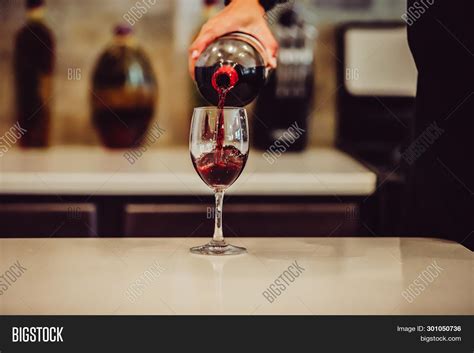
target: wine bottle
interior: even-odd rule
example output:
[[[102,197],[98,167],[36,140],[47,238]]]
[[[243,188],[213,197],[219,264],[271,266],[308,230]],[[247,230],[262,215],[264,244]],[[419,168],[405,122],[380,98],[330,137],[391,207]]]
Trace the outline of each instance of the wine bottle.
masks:
[[[124,25],[120,25],[115,28],[113,41],[100,56],[93,73],[91,98],[92,106],[92,120],[104,145],[111,148],[126,148],[139,146],[143,140],[155,111],[156,98],[158,89],[156,79],[149,60],[144,51],[137,45],[130,27]]]
[[[221,37],[216,40],[207,47],[197,60],[195,68],[195,79],[198,90],[207,101],[213,105],[218,105],[220,92],[224,89],[230,90],[227,95],[225,105],[230,106],[241,107],[246,105],[254,100],[266,82],[269,67],[266,52],[262,44],[254,37],[248,34],[240,32],[232,32]]]
[[[43,0],[26,0],[26,23],[17,33],[14,44],[14,76],[16,115],[20,126],[27,131],[20,140],[20,145],[24,147],[46,147],[49,143],[49,137],[53,88],[52,82],[55,63],[55,40],[52,32],[44,21],[45,9],[45,4]]]

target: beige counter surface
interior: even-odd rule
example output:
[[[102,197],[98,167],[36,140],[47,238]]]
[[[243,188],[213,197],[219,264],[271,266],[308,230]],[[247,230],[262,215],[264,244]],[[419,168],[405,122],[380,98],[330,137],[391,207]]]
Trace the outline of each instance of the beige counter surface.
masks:
[[[193,168],[188,149],[184,148],[148,149],[144,151],[114,151],[92,147],[56,147],[44,150],[26,150],[12,149],[0,157],[0,194],[93,195],[210,195],[211,191],[206,187]],[[303,153],[284,153],[280,156],[264,156],[262,151],[251,151],[248,162],[241,176],[229,190],[229,194],[244,195],[349,195],[364,196],[372,194],[376,187],[376,175],[345,153],[331,148],[311,149]]]
[[[188,247],[203,243],[205,239],[195,238],[92,238],[86,239],[0,239],[0,272],[16,280],[7,284],[0,276],[0,314],[317,314],[473,314],[473,253],[461,245],[443,240],[415,238],[246,238],[232,239],[233,244],[246,246],[250,253],[234,257],[207,257],[189,254]]]

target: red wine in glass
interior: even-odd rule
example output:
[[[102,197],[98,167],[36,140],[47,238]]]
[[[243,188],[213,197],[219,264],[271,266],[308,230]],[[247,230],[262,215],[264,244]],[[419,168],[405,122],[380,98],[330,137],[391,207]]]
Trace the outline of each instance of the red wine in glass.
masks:
[[[215,155],[215,151],[213,152],[206,153],[197,158],[192,158],[193,164],[197,172],[203,181],[210,187],[217,190],[224,190],[231,186],[235,182],[242,172],[247,160],[248,154],[242,154],[235,146],[225,146],[222,150],[222,155],[220,160],[216,162]]]

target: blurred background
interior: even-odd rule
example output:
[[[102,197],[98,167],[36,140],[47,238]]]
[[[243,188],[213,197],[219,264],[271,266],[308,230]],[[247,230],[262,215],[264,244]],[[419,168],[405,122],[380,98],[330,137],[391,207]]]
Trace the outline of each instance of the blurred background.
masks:
[[[197,0],[114,0],[92,1],[46,0],[44,18],[52,35],[26,27],[25,0],[0,0],[0,133],[2,137],[0,163],[0,236],[207,236],[211,233],[213,214],[211,192],[197,176],[189,159],[188,138],[193,107],[205,105],[187,71],[188,48],[204,21],[223,7],[223,1]],[[258,98],[248,107],[250,122],[250,141],[254,148],[242,176],[229,191],[224,220],[228,236],[347,236],[400,235],[404,232],[403,195],[405,176],[400,166],[413,121],[417,73],[407,44],[404,0],[296,0],[278,6],[265,16],[280,44],[279,66],[269,77]],[[24,136],[18,140],[18,112],[15,106],[15,76],[25,83],[32,77],[25,68],[46,65],[46,77],[39,86],[42,103],[29,104],[28,98],[17,106],[26,117],[37,116],[32,121],[42,121],[41,109],[49,114],[49,124],[28,127],[39,132],[35,143]],[[124,51],[129,56],[127,82],[138,89],[115,95],[105,81],[124,62],[116,61],[111,43],[129,43],[130,28],[140,50]],[[117,147],[106,136],[118,124],[117,116],[132,124],[139,110],[145,123],[135,131],[151,137],[140,151],[137,136],[127,137],[120,150],[102,147]],[[275,143],[294,125],[305,131],[284,148],[275,149]],[[112,120],[93,123],[94,109],[106,108],[96,119],[112,114]],[[144,110],[132,108],[129,115],[121,115],[130,98]],[[39,0],[30,0],[29,18],[43,16],[35,10]],[[25,43],[36,43],[38,49],[30,51]],[[51,58],[55,58],[54,71],[49,71]],[[31,89],[26,83],[20,95]],[[121,127],[125,135],[133,130]]]
[[[50,133],[52,145],[99,145],[100,141],[92,125],[90,103],[90,92],[92,73],[99,56],[111,41],[113,28],[116,24],[125,22],[126,16],[133,21],[133,30],[139,43],[148,56],[156,76],[159,88],[158,100],[154,117],[167,132],[153,148],[165,145],[186,145],[187,141],[195,88],[187,74],[187,48],[203,21],[206,0],[163,0],[149,1],[144,14],[135,8],[137,1],[113,0],[72,2],[65,0],[48,0],[46,18],[56,40],[56,51],[57,61],[54,76],[54,100]],[[405,9],[405,0],[299,0],[294,2],[301,10],[300,14],[306,23],[315,27],[318,33],[315,39],[314,107],[309,118],[309,144],[315,146],[326,146],[335,144],[336,134],[336,64],[338,63],[335,34],[337,26],[347,21],[400,21]],[[0,131],[7,131],[14,121],[13,52],[15,34],[23,26],[25,19],[24,0],[0,0],[0,72],[2,79],[0,83]],[[216,6],[223,6],[222,2]]]

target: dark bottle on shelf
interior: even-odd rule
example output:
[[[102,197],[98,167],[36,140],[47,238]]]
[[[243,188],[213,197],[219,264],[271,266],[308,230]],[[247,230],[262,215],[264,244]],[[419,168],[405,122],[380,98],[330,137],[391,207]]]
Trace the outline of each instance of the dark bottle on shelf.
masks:
[[[275,28],[275,36],[280,45],[277,69],[273,72],[266,85],[262,90],[257,100],[254,113],[253,126],[254,146],[265,151],[281,138],[280,145],[285,145],[285,151],[301,151],[307,146],[308,121],[311,114],[314,92],[314,45],[316,33],[314,28],[305,24],[300,18],[297,9],[291,8],[281,13]]]
[[[14,45],[14,74],[16,115],[20,126],[27,131],[19,142],[22,147],[46,147],[49,142],[49,136],[53,90],[53,72],[55,64],[55,40],[51,31],[44,21],[45,5],[43,0],[26,0],[26,23],[17,33]]]
[[[104,145],[111,148],[126,148],[139,146],[144,138],[155,110],[157,91],[157,84],[153,70],[146,54],[136,43],[133,37],[131,27],[120,25],[115,28],[113,42],[100,56],[93,73],[93,81],[91,97],[93,122]]]
[[[239,32],[232,32],[221,37],[216,40],[207,47],[197,60],[195,68],[195,79],[197,87],[202,96],[212,105],[218,105],[219,101],[219,91],[225,88],[232,88],[228,93],[226,97],[225,105],[239,107],[247,105],[254,100],[264,85],[266,81],[268,70],[268,62],[266,53],[262,44],[254,37],[248,34]]]

